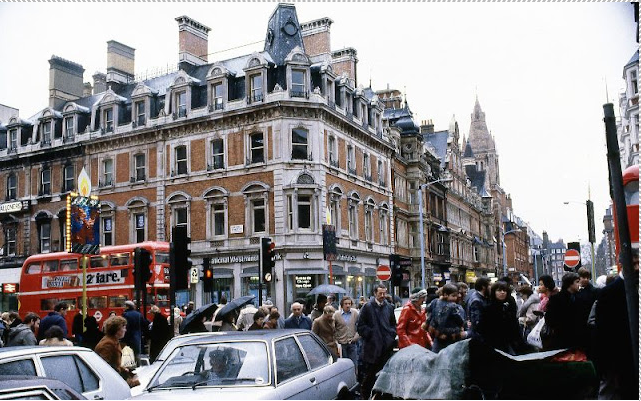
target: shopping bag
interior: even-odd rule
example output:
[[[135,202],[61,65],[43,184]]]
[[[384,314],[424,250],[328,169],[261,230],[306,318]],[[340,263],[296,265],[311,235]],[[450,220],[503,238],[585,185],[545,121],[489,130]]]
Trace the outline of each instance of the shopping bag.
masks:
[[[132,369],[137,367],[135,356],[133,349],[129,346],[126,346],[122,349],[121,366],[127,368],[132,368]]]
[[[541,350],[543,347],[541,336],[541,332],[545,324],[545,318],[541,318],[528,335],[527,338],[527,343]]]

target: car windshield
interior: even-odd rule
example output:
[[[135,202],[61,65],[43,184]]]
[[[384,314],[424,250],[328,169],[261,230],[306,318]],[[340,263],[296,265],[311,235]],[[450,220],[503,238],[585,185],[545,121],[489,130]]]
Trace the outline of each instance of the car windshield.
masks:
[[[234,342],[188,345],[177,348],[168,358],[157,374],[155,379],[147,390],[207,386],[225,387],[230,386],[264,386],[270,384],[267,351],[267,347],[264,342],[254,341]]]

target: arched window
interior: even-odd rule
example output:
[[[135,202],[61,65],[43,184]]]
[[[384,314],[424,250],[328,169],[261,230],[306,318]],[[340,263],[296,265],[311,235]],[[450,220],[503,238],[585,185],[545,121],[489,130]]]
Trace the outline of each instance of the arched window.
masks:
[[[143,198],[135,198],[130,200],[127,204],[128,215],[130,224],[129,236],[130,238],[130,243],[139,243],[147,240],[148,220],[148,208],[149,202]]]
[[[249,235],[255,235],[269,232],[268,219],[269,214],[268,205],[268,198],[269,190],[268,186],[262,183],[252,182],[245,187],[242,192],[244,196],[246,216],[245,220]]]
[[[379,243],[382,245],[389,245],[389,209],[386,203],[379,206]]]
[[[343,197],[343,191],[337,185],[330,188],[329,194],[330,216],[331,222],[329,223],[335,226],[336,237],[339,237],[341,232],[341,215],[340,210],[341,200]]]
[[[180,192],[169,196],[167,202],[170,207],[170,227],[185,227],[189,236],[190,230],[190,204],[191,198],[187,194]]]
[[[359,236],[358,223],[358,206],[361,201],[360,197],[357,192],[353,192],[349,195],[348,202],[348,209],[349,231],[349,235],[352,240],[358,240]]]
[[[373,199],[369,198],[364,205],[364,215],[365,219],[364,223],[365,229],[365,240],[371,243],[374,239],[374,225],[373,223],[374,219],[373,217],[375,205]]]

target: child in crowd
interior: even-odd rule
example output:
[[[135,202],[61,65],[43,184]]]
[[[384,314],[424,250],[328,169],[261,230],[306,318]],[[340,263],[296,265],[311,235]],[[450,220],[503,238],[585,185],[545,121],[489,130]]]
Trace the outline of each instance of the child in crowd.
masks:
[[[442,297],[436,301],[433,309],[430,324],[434,331],[432,351],[437,353],[442,349],[455,342],[465,338],[466,334],[464,330],[465,324],[465,315],[463,309],[458,303],[459,295],[459,291],[456,285],[450,284],[446,284],[442,289]]]

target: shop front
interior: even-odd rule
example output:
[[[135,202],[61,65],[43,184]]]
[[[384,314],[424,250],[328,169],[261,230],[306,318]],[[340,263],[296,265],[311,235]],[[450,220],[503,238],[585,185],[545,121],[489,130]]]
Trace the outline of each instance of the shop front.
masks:
[[[17,295],[19,284],[17,283],[2,283],[0,297],[0,311],[18,311],[18,302]]]
[[[224,297],[229,301],[234,298],[234,280],[233,269],[225,268],[214,268],[214,278],[212,298],[212,302],[216,303],[220,303],[221,298]]]

